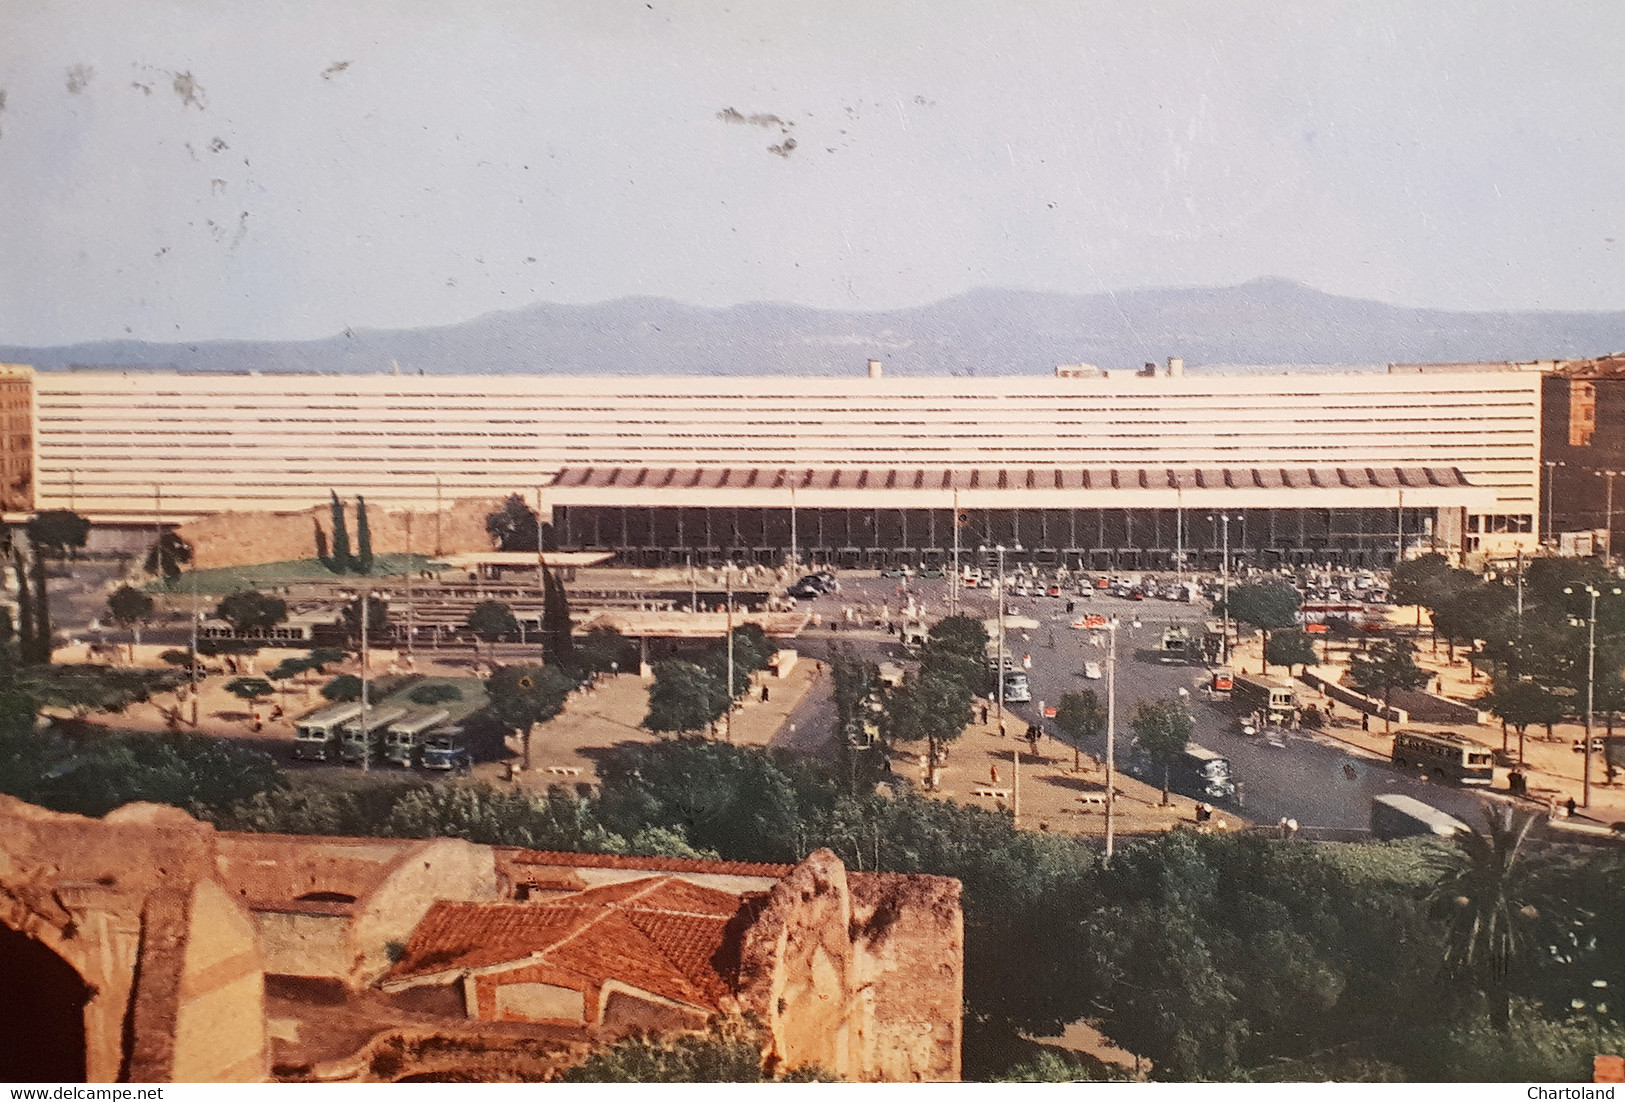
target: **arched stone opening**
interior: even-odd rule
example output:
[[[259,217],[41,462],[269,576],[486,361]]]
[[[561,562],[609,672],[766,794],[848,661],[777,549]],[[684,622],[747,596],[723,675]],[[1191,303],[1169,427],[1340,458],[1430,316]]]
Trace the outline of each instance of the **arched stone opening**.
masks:
[[[87,1080],[85,1010],[92,993],[75,969],[43,943],[0,924],[0,992],[6,993],[0,1002],[0,1081],[23,1082],[82,1082]]]

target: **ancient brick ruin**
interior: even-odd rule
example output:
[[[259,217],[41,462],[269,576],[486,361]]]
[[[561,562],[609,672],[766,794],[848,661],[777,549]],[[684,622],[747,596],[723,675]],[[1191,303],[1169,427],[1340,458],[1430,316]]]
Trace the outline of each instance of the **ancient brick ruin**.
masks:
[[[435,1074],[541,1077],[571,1065],[595,1044],[629,1034],[703,1029],[713,1018],[743,1017],[761,1026],[769,1072],[810,1064],[858,1081],[951,1081],[960,1071],[963,932],[959,882],[943,877],[848,872],[834,853],[821,849],[796,866],[541,852],[458,841],[220,833],[173,808],[135,804],[96,819],[57,814],[0,795],[0,979],[26,1008],[0,1023],[18,1043],[0,1078],[155,1081],[376,1080]]]

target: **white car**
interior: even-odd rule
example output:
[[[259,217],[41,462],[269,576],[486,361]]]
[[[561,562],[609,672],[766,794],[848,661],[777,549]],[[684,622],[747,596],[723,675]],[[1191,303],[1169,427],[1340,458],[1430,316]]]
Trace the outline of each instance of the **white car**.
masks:
[[[1101,666],[1098,662],[1085,662],[1083,674],[1086,679],[1097,680],[1103,677]]]

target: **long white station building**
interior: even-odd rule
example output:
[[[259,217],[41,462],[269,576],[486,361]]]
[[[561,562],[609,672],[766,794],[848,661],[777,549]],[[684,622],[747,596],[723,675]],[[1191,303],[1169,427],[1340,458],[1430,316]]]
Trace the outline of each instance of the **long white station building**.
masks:
[[[32,412],[2,439],[8,513],[67,507],[106,522],[151,523],[226,511],[295,511],[360,493],[375,507],[429,509],[463,499],[542,494],[560,547],[612,550],[640,562],[739,554],[767,560],[790,547],[853,563],[938,560],[952,547],[1002,542],[1042,561],[1155,567],[1181,548],[1197,557],[1217,551],[1228,523],[1231,548],[1287,560],[1381,563],[1404,545],[1507,553],[1538,540],[1541,373],[1510,369],[1256,376],[1188,374],[1170,373],[977,378],[698,377],[222,375],[0,368],[5,408]]]

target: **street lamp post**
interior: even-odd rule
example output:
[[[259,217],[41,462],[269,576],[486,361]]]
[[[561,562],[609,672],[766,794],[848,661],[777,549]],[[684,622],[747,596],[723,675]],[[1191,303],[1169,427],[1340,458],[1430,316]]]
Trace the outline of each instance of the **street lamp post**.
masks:
[[[1606,479],[1605,534],[1605,565],[1612,568],[1612,516],[1613,482],[1615,476],[1622,472],[1610,469],[1593,472],[1598,476]]]
[[[375,591],[360,592],[343,589],[342,594],[347,598],[358,598],[360,606],[360,713],[358,720],[360,727],[362,772],[370,772],[370,761],[371,741],[368,727],[369,709],[369,607],[371,599],[380,595]]]
[[[1216,518],[1210,514],[1208,518],[1210,522],[1216,519],[1221,521],[1223,546],[1222,557],[1222,588],[1223,622],[1220,651],[1220,665],[1227,664],[1229,656],[1228,648],[1230,629],[1230,616],[1228,603],[1230,583],[1228,526],[1231,519],[1230,514],[1221,514]]]
[[[1110,636],[1108,655],[1107,708],[1105,782],[1106,820],[1104,859],[1108,864],[1113,856],[1114,836],[1115,786],[1115,686],[1118,618],[1113,617],[1107,625]]]
[[[734,703],[734,668],[733,599],[731,579],[733,565],[731,559],[726,561],[724,566],[727,615],[727,634],[726,639],[727,667],[725,727],[726,738],[731,744],[731,720]]]
[[[1004,718],[1005,684],[1005,671],[1004,667],[1006,650],[1005,627],[1005,597],[1004,556],[1007,549],[1000,543],[993,548],[997,554],[997,573],[995,589],[997,597],[997,632],[998,638],[996,663],[997,716],[1001,731]],[[1009,550],[1022,551],[1019,544]]]
[[[1583,756],[1583,806],[1589,809],[1591,792],[1591,764],[1594,715],[1594,695],[1596,647],[1595,642],[1597,601],[1604,591],[1587,582],[1578,590],[1589,595],[1586,713]],[[1618,586],[1609,589],[1609,594],[1617,596],[1625,592]],[[1576,586],[1565,586],[1564,594],[1576,593]]]

